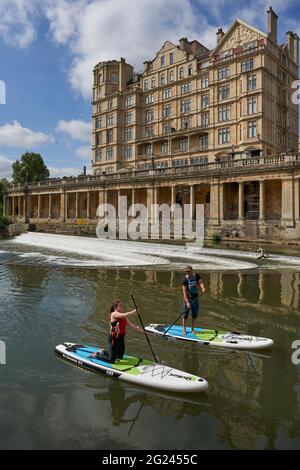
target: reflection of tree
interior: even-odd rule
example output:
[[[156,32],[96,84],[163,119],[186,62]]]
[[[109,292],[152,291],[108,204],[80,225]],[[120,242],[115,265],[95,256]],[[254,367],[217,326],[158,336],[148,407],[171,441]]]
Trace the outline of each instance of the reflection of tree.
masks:
[[[49,269],[45,267],[20,264],[7,263],[6,266],[10,276],[12,285],[20,292],[23,292],[27,294],[29,289],[34,289],[36,293],[44,287],[44,283],[48,280]]]

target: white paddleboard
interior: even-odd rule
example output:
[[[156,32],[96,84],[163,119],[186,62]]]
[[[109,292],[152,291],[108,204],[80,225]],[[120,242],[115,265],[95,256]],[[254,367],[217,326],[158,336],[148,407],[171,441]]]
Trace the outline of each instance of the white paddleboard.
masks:
[[[215,347],[219,347],[240,350],[245,350],[266,349],[272,347],[274,343],[271,339],[253,336],[239,333],[205,329],[201,328],[195,328],[195,334],[191,332],[191,328],[187,326],[186,330],[187,334],[185,335],[182,334],[182,326],[174,325],[170,328],[170,325],[156,324],[151,324],[145,327],[145,330],[152,333],[171,338],[198,343]]]
[[[208,387],[207,381],[202,378],[161,364],[131,356],[124,355],[123,360],[118,360],[113,364],[98,359],[94,357],[90,357],[92,353],[99,351],[98,348],[71,343],[63,343],[55,347],[55,352],[61,357],[80,367],[91,370],[95,372],[100,372],[112,377],[139,385],[164,390],[175,392],[200,392],[205,391]]]

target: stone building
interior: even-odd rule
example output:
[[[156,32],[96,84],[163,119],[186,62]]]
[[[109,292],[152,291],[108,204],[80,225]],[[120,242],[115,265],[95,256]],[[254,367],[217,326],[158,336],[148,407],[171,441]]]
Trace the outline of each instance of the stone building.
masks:
[[[150,208],[151,203],[191,203],[193,217],[195,204],[204,204],[207,233],[221,232],[223,236],[299,238],[300,232],[300,159],[298,153],[298,105],[292,102],[293,84],[298,78],[299,37],[289,30],[284,45],[277,42],[277,14],[270,8],[267,13],[268,30],[265,34],[238,18],[225,33],[219,28],[215,48],[210,50],[196,40],[180,39],[179,46],[167,41],[152,60],[144,63],[144,72],[137,75],[125,59],[101,62],[94,67],[93,104],[93,145],[92,176],[47,181],[22,187],[11,186],[6,197],[6,211],[8,215],[33,221],[91,225],[96,219],[96,210],[99,203],[107,201],[118,207],[119,195],[128,195],[129,204],[138,202],[146,204]]]

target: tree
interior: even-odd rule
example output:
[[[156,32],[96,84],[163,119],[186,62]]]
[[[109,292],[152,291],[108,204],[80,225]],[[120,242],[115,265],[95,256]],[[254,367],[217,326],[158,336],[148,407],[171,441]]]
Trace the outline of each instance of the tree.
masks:
[[[23,184],[33,182],[42,181],[49,178],[49,171],[41,155],[36,153],[27,152],[21,156],[21,159],[13,163],[12,168],[13,174],[12,172],[13,183],[18,183]]]
[[[0,179],[0,218],[3,214],[3,198],[6,188],[8,181],[5,179]]]

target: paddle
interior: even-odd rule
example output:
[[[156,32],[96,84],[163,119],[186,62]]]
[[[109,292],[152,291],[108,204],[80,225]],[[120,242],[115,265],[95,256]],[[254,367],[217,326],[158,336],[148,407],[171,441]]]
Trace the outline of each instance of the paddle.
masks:
[[[155,362],[158,363],[158,361],[152,347],[146,331],[138,308],[132,293],[130,293],[130,295],[136,310],[141,324],[143,330],[148,343]]]
[[[181,313],[179,317],[172,323],[164,333],[162,336],[163,338],[169,330],[173,327],[182,316],[183,314]],[[195,299],[191,302],[190,301],[190,306],[192,306],[195,301],[198,300],[198,297]]]

